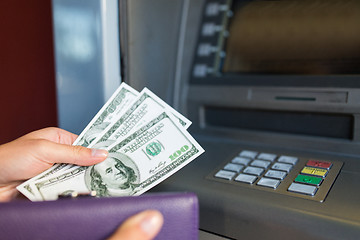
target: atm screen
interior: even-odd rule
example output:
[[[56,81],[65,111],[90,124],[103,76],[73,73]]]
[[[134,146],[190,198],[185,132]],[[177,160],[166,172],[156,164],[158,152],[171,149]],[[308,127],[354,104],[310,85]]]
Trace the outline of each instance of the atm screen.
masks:
[[[308,0],[274,1],[238,1],[220,1],[216,3],[209,0],[204,10],[201,30],[199,33],[197,50],[193,72],[193,83],[202,83],[204,78],[208,78],[207,84],[219,81],[208,79],[212,77],[226,79],[222,83],[233,82],[234,77],[242,77],[238,83],[243,84],[244,76],[263,75],[272,76],[276,75],[305,76],[318,76],[340,75],[347,76],[360,73],[360,51],[359,47],[360,37],[360,30],[358,26],[360,21],[360,2],[351,0],[339,1],[330,1],[322,0],[312,1]],[[354,86],[354,83],[350,84],[342,82],[333,84],[329,82],[328,86]],[[217,13],[227,6],[229,10],[222,15]],[[280,85],[293,85],[293,83],[285,83]],[[219,2],[223,2],[224,5],[219,5]],[[292,82],[289,78],[287,82]],[[305,81],[304,85],[308,85]],[[319,85],[323,86],[323,82]]]
[[[228,36],[224,44],[224,49],[226,54],[224,64],[221,68],[222,72],[238,72],[276,74],[349,74],[360,73],[360,51],[359,47],[360,37],[360,3],[356,1],[324,1],[295,0],[291,1],[253,1],[249,2],[239,1],[234,1],[232,5],[233,15],[229,20],[228,27]]]

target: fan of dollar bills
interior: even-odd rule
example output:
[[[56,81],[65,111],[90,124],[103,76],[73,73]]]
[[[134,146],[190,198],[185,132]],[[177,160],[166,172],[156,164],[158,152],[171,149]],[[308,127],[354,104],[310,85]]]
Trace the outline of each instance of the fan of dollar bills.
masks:
[[[105,161],[95,165],[87,167],[65,164],[56,164],[51,168],[35,177],[19,185],[17,189],[32,201],[54,200],[60,195],[75,193],[84,193],[96,191],[96,196],[123,196],[140,195],[156,185],[189,163],[205,151],[186,130],[192,124],[189,120],[172,108],[148,89],[144,88],[140,93],[123,82],[111,97],[80,134],[73,144],[91,148],[99,148],[109,150],[109,155]]]

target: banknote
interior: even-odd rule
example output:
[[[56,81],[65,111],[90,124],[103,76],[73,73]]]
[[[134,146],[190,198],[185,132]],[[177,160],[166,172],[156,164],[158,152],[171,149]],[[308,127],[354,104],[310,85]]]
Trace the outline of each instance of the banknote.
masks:
[[[164,111],[155,118],[147,123],[124,139],[120,139],[107,148],[109,152],[109,156],[104,162],[88,167],[78,167],[74,169],[68,169],[61,174],[51,178],[40,179],[32,183],[34,188],[41,194],[41,198],[45,200],[52,200],[57,199],[59,194],[68,194],[72,192],[83,192],[96,191],[97,196],[123,196],[140,195],[176,172],[204,152],[202,148],[190,134],[180,125],[178,121],[171,113]]]
[[[115,120],[118,116],[123,114],[128,108],[136,98],[139,94],[137,91],[125,83],[123,82],[99,111],[80,134],[73,144],[74,145],[80,145],[85,147],[89,147],[90,145],[98,135],[100,133]],[[72,167],[72,165],[64,164],[56,164],[46,171],[35,177],[23,183],[16,188],[27,197],[32,200],[33,200],[36,194],[36,189],[32,189],[29,183],[33,181],[53,175],[58,172],[66,170]]]
[[[139,95],[133,102],[133,103],[124,114],[120,116],[120,118],[108,126],[99,136],[88,145],[88,147],[99,148],[106,148],[119,139],[125,139],[129,134],[142,126],[147,123],[165,110],[166,110],[174,116],[179,124],[186,129],[191,125],[191,121],[186,118],[180,114],[148,89],[144,88]],[[41,198],[37,188],[33,189],[30,187],[33,185],[27,185],[27,191],[31,190],[31,195],[36,198]],[[50,178],[62,174],[64,170],[66,170],[69,168],[64,168],[63,170],[55,173],[50,174]],[[74,170],[79,166],[75,166],[71,168]]]
[[[137,91],[125,83],[121,83],[120,87],[118,88],[103,107],[99,111],[95,116],[89,123],[81,133],[77,139],[75,140],[74,145],[80,145],[86,147],[90,145],[91,143],[98,135],[100,133],[115,120],[116,116],[121,116],[128,108],[136,98],[139,94]]]
[[[94,140],[96,148],[101,148],[109,146],[120,138],[124,138],[134,131],[142,126],[147,123],[165,110],[166,110],[174,116],[180,125],[187,129],[191,125],[191,121],[186,118],[172,108],[157,96],[148,89],[144,88],[140,93],[138,97],[124,114],[116,121],[111,125],[110,125]]]

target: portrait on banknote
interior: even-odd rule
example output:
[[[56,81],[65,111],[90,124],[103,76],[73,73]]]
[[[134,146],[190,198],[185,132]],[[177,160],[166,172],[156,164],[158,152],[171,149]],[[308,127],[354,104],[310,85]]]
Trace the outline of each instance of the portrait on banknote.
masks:
[[[136,187],[139,184],[140,176],[139,170],[134,161],[126,155],[122,153],[114,152],[116,153],[109,153],[108,157],[105,161],[90,167],[86,169],[85,176],[85,183],[89,191],[96,191],[96,196],[125,196],[132,195]]]

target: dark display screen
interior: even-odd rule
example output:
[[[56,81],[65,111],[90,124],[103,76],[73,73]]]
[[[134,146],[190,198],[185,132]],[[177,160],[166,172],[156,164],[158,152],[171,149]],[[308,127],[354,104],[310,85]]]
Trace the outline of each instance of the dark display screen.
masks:
[[[228,34],[225,38],[223,48],[226,53],[219,70],[223,73],[245,73],[278,74],[320,75],[337,74],[360,74],[360,1],[352,0],[286,0],[284,1],[233,1],[232,6],[233,15],[228,19]]]

